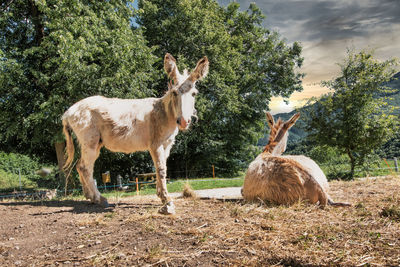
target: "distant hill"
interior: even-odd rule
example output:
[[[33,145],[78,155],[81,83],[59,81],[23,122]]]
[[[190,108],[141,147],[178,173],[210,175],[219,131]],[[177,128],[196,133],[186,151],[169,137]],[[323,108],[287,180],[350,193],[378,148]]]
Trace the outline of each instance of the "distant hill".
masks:
[[[387,97],[392,98],[387,101],[389,105],[400,107],[400,72],[396,74],[395,74],[393,78],[387,85],[389,87],[390,87],[395,90],[393,93],[390,93],[386,95]],[[395,113],[395,114],[400,115],[400,110],[396,110]]]
[[[389,105],[400,107],[400,71],[394,75],[392,80],[386,84],[387,86],[395,90],[395,91],[384,96],[389,98],[387,101]],[[301,127],[303,122],[301,116],[294,126],[289,130],[289,134],[288,147],[296,143],[298,143],[305,139],[307,133]],[[286,121],[298,111],[294,111],[287,113],[281,113],[274,115],[276,121],[279,117]],[[259,140],[258,145],[261,146],[265,146],[268,141],[269,129],[264,137]],[[304,108],[300,108],[299,113],[306,112]],[[396,110],[395,114],[400,115],[400,110]],[[268,129],[268,126],[265,127]]]
[[[303,123],[301,116],[300,117],[294,126],[289,130],[289,134],[288,145],[290,145],[293,143],[297,143],[304,139],[307,135],[307,133],[299,127]],[[294,115],[297,111],[295,110],[288,113],[281,113],[274,115],[276,121],[279,117],[280,118],[285,121],[287,120]],[[259,139],[258,146],[264,146],[268,143],[269,129],[267,125],[266,125],[265,129],[268,129],[263,138]],[[300,109],[300,113],[301,113],[303,109]]]

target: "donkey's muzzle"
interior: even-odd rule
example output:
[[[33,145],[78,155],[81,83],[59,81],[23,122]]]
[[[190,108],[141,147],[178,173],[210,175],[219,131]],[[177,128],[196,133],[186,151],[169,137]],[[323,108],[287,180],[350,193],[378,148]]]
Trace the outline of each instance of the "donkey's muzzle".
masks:
[[[187,129],[191,121],[189,118],[187,121],[182,117],[180,117],[177,119],[177,123],[180,129],[183,130]]]

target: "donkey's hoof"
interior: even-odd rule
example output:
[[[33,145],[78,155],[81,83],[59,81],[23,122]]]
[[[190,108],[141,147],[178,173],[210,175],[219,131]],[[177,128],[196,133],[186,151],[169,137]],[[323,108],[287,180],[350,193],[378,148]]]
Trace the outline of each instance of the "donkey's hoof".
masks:
[[[160,208],[158,212],[161,214],[166,215],[170,215],[175,214],[175,207],[172,201],[168,202],[164,205],[164,206]]]
[[[102,196],[100,196],[100,200],[99,205],[100,205],[105,208],[108,208],[109,206],[108,202],[106,198]]]

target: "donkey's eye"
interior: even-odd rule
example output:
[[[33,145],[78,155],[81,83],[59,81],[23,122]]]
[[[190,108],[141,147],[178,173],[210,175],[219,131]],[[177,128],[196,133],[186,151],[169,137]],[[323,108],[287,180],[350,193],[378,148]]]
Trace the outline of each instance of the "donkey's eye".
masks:
[[[178,94],[178,93],[175,89],[173,92],[174,96],[177,96]]]
[[[198,94],[195,92],[193,92],[192,95],[194,97]]]

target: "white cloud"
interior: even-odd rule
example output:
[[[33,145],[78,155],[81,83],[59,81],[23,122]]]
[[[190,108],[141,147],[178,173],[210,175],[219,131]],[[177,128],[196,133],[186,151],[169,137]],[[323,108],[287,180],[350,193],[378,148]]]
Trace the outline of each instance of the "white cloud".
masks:
[[[267,17],[263,25],[269,29],[276,30],[289,42],[300,41],[303,47],[304,64],[301,71],[307,74],[303,82],[304,92],[294,93],[290,99],[292,102],[326,93],[327,89],[318,85],[321,80],[330,80],[338,74],[339,68],[336,63],[341,63],[346,55],[347,48],[353,48],[357,51],[364,49],[374,49],[376,58],[383,60],[395,57],[400,58],[400,0],[254,0],[239,0],[242,10],[246,10],[251,2],[255,2]],[[282,99],[275,99],[273,103],[274,107],[279,107]],[[219,1],[225,5],[232,1],[226,0]]]

